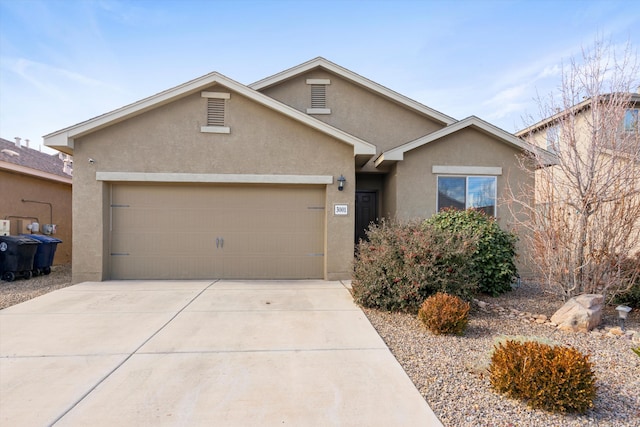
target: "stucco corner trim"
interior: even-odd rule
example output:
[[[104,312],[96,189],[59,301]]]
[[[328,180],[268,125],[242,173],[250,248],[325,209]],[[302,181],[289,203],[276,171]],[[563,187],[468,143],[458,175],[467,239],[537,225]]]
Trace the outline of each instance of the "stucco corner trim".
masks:
[[[129,172],[102,172],[98,171],[96,174],[96,181],[127,182],[155,182],[178,183],[230,183],[253,184],[322,184],[326,185],[333,184],[333,176],[329,175],[289,175],[233,174],[161,173]]]
[[[447,166],[433,165],[432,168],[432,174],[470,175],[485,175],[498,176],[502,175],[502,167],[492,167],[470,166]]]
[[[230,134],[230,129],[229,127],[219,126],[202,126],[200,130],[203,133],[213,133],[226,134]]]

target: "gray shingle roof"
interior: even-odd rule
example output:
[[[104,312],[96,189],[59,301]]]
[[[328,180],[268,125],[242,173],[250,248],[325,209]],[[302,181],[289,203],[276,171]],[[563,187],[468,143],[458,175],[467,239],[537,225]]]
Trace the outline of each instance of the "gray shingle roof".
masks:
[[[29,168],[53,174],[70,179],[72,176],[64,172],[64,163],[57,154],[50,155],[24,146],[17,147],[15,143],[2,138],[0,138],[0,161],[2,161]]]

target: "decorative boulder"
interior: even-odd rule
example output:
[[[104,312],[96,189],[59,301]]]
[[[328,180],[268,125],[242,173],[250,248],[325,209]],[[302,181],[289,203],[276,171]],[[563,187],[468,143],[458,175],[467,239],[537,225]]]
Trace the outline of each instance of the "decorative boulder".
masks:
[[[557,324],[559,329],[574,332],[587,332],[598,326],[601,321],[604,298],[601,294],[583,294],[568,300],[551,318],[551,322]]]

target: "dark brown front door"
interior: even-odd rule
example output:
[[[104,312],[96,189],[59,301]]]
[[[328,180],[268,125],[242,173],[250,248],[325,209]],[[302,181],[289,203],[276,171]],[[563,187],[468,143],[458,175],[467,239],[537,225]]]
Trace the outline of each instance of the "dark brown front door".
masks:
[[[377,193],[374,191],[356,191],[356,201],[355,205],[356,209],[355,218],[355,241],[356,245],[361,239],[366,239],[366,232],[371,222],[376,222],[378,217],[377,210]]]

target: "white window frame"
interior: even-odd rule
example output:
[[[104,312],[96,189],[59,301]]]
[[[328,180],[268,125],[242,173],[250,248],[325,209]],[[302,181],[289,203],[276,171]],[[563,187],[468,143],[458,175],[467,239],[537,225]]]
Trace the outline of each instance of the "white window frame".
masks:
[[[497,216],[497,197],[498,175],[473,175],[444,174],[440,175],[437,175],[436,188],[436,212],[440,212],[439,196],[440,192],[439,187],[440,178],[465,178],[465,209],[472,208],[469,205],[469,178],[493,178],[494,182],[494,190],[492,195],[494,203],[494,211],[492,215],[495,219]]]
[[[210,126],[201,126],[200,132],[207,133],[230,134],[230,127],[226,126]],[[226,115],[226,100],[230,99],[231,95],[230,93],[218,92],[214,92],[205,91],[201,92],[201,98],[206,98],[225,99],[225,117]]]

